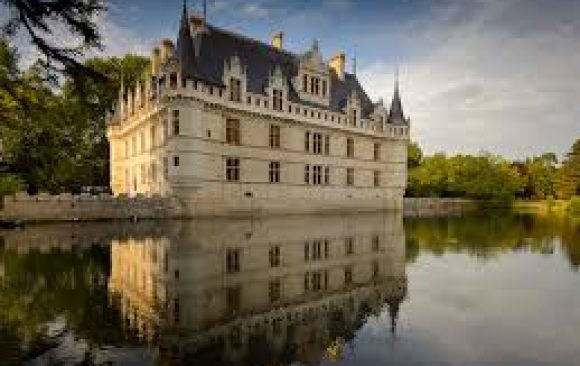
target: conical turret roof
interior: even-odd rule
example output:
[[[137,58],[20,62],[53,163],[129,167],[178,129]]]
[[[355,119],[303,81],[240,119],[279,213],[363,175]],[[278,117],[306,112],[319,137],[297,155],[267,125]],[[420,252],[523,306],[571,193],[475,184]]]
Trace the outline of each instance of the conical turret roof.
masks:
[[[195,75],[196,65],[195,54],[193,44],[193,40],[188,21],[188,15],[185,0],[183,6],[183,10],[177,43],[177,55],[180,67],[182,77],[187,78],[193,78]]]
[[[388,117],[388,122],[395,124],[404,124],[406,123],[399,91],[399,86],[398,75],[396,78],[393,97]]]

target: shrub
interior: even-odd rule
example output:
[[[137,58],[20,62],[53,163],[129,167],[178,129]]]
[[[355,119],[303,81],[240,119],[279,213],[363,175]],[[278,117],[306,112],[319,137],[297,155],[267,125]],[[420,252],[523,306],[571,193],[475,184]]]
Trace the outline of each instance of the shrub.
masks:
[[[5,174],[0,174],[0,197],[13,194],[19,191],[22,191],[26,189],[24,182],[21,178],[14,174],[9,174],[3,173]]]

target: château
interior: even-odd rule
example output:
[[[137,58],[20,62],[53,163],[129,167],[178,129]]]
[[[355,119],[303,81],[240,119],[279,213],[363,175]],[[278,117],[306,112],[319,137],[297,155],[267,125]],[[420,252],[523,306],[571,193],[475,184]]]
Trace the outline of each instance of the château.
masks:
[[[190,215],[213,215],[250,212],[313,212],[347,210],[401,210],[407,177],[407,147],[409,139],[409,119],[404,115],[397,80],[390,107],[370,99],[354,73],[347,73],[345,52],[324,60],[317,39],[304,53],[294,53],[284,48],[283,33],[274,34],[269,44],[209,24],[203,16],[189,16],[184,5],[176,44],[167,38],[151,51],[151,71],[144,80],[131,87],[121,86],[118,99],[107,119],[107,135],[110,143],[111,187],[115,195],[154,195],[178,197]]]

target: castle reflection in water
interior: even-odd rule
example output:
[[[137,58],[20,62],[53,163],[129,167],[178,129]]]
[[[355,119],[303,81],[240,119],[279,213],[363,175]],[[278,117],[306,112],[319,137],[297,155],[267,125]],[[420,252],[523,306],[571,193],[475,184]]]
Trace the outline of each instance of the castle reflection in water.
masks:
[[[128,330],[138,332],[160,358],[207,364],[281,364],[299,360],[306,363],[341,359],[347,351],[347,344],[368,317],[387,312],[391,318],[391,330],[386,327],[385,332],[394,332],[399,308],[407,293],[407,281],[405,271],[405,236],[401,215],[373,214],[359,214],[355,216],[291,216],[256,219],[218,219],[172,223],[154,235],[112,239],[109,290],[112,302],[122,310]]]

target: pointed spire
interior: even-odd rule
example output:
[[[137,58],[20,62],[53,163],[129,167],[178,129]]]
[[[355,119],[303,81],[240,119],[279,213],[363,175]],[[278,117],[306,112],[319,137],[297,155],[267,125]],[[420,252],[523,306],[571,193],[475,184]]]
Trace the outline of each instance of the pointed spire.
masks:
[[[390,110],[389,112],[388,121],[389,123],[398,124],[405,124],[406,120],[404,116],[401,99],[400,100],[399,85],[399,72],[397,67],[395,75],[394,92]]]
[[[193,46],[193,40],[189,25],[186,0],[183,0],[183,10],[180,25],[179,34],[177,42],[177,54],[181,72],[182,78],[192,78],[195,73],[195,54]]]

